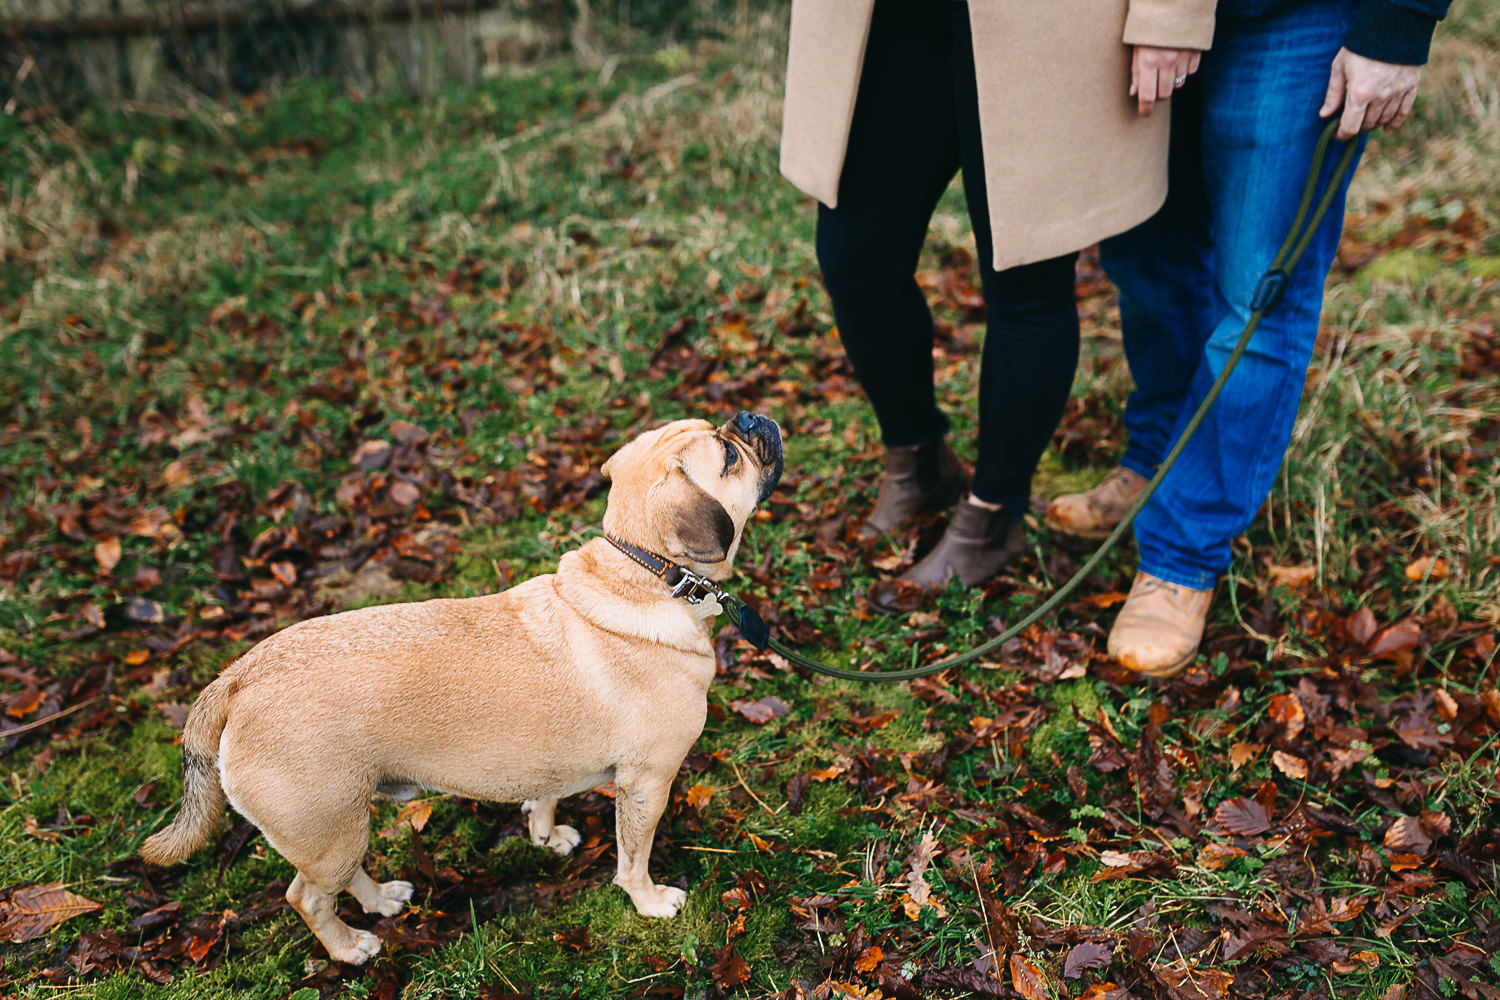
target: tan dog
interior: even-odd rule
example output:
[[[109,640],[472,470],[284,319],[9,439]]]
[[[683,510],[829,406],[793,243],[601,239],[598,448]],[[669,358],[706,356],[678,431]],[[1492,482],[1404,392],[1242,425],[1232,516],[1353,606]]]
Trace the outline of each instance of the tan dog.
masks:
[[[652,837],[681,763],[702,729],[715,664],[711,639],[718,607],[709,585],[677,588],[708,597],[695,605],[672,593],[677,569],[660,572],[659,554],[706,578],[722,579],[731,566],[746,520],[776,485],[782,469],[781,435],[773,420],[743,413],[717,429],[704,420],[681,420],[644,434],[615,453],[601,470],[612,482],[603,528],[625,548],[600,537],[561,557],[557,570],[491,596],[363,608],[296,624],[256,645],[204,690],[184,729],[184,795],[178,818],[143,844],[142,855],[155,864],[176,863],[204,844],[227,798],[298,871],[285,896],[336,960],[359,965],[379,951],[379,938],[344,924],[336,914],[336,895],[347,887],[367,913],[397,914],[412,895],[411,883],[373,881],[361,866],[368,846],[369,801],[376,791],[404,798],[428,788],[479,799],[523,802],[532,841],[567,855],[579,842],[578,832],[553,821],[558,798],[613,780],[616,784],[618,868],[615,879],[643,915],[674,917],[687,894],[652,882],[647,869]]]

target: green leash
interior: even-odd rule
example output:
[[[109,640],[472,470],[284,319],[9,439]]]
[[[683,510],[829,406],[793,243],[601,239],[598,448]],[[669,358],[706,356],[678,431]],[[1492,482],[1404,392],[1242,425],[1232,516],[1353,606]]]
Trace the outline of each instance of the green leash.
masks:
[[[931,675],[975,662],[1050,614],[1090,575],[1129,528],[1138,512],[1144,507],[1193,436],[1229,378],[1263,317],[1272,313],[1281,302],[1290,273],[1303,256],[1354,161],[1358,144],[1348,141],[1325,190],[1313,209],[1319,178],[1339,122],[1336,116],[1324,129],[1317,144],[1296,217],[1287,236],[1267,272],[1262,276],[1252,299],[1252,314],[1220,373],[1179,438],[1145,488],[1124,517],[1085,564],[1045,602],[1001,634],[966,653],[915,668],[886,671],[864,671],[830,665],[800,653],[770,636],[767,626],[755,610],[735,596],[721,593],[719,601],[743,635],[761,650],[767,647],[797,666],[832,677],[860,681],[903,681]]]

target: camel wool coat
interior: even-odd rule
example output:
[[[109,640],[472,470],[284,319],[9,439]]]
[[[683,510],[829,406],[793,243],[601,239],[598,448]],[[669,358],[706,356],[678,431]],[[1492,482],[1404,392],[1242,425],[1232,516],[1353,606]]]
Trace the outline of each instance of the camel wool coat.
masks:
[[[1073,252],[1145,220],[1163,204],[1166,192],[1170,100],[1158,103],[1151,117],[1142,119],[1129,92],[1132,45],[1207,50],[1212,40],[1216,0],[968,0],[996,270]],[[796,187],[835,208],[874,0],[793,0],[781,152],[781,171]]]

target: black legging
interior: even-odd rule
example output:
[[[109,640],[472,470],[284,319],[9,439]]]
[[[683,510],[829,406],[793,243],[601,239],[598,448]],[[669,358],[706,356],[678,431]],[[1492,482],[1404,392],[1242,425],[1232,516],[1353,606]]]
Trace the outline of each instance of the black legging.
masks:
[[[988,313],[979,390],[980,435],[973,493],[1019,516],[1028,508],[1032,474],[1062,415],[1078,360],[1079,333],[1073,283],[1076,253],[1003,271],[994,270],[980,135],[978,102],[967,4],[934,0],[877,0],[841,179],[837,209],[819,208],[816,249],[844,348],[875,410],[887,447],[913,445],[942,436],[949,427],[935,400],[932,357],[933,320],[914,274],[936,202],[961,166]]]

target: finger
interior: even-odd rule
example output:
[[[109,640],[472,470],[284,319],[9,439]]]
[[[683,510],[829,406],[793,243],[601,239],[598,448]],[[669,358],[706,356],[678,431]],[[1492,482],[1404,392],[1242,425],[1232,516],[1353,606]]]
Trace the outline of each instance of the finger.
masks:
[[[1131,63],[1131,76],[1128,94],[1133,97],[1138,93],[1141,75],[1141,62],[1142,58],[1140,50],[1138,46],[1133,53]]]
[[[1381,123],[1385,102],[1377,100],[1371,102],[1366,106],[1365,113],[1360,126],[1360,133],[1372,131]]]
[[[1389,128],[1390,124],[1400,112],[1403,94],[1397,93],[1386,100],[1381,107],[1378,121],[1375,127],[1382,127]]]
[[[1171,63],[1159,67],[1157,80],[1159,101],[1171,97],[1176,88],[1175,77],[1175,71]]]
[[[1410,90],[1403,96],[1396,115],[1386,127],[1388,131],[1393,131],[1401,127],[1407,119],[1414,105],[1416,90]]]
[[[1344,98],[1346,84],[1342,62],[1336,57],[1330,69],[1330,77],[1323,104],[1319,111],[1319,117],[1327,118],[1337,111]]]
[[[1157,72],[1148,60],[1143,59],[1139,77],[1139,85],[1136,93],[1139,113],[1142,117],[1149,117],[1157,99]]]
[[[1200,66],[1202,57],[1201,52],[1194,52],[1192,55],[1190,60],[1189,73],[1192,74],[1197,72]]]
[[[1184,52],[1178,55],[1175,65],[1174,85],[1180,86],[1179,80],[1185,82],[1187,77],[1193,72],[1190,53]]]
[[[1359,134],[1364,121],[1364,117],[1368,104],[1357,102],[1351,93],[1346,99],[1337,134],[1337,138],[1341,140],[1348,140]]]

